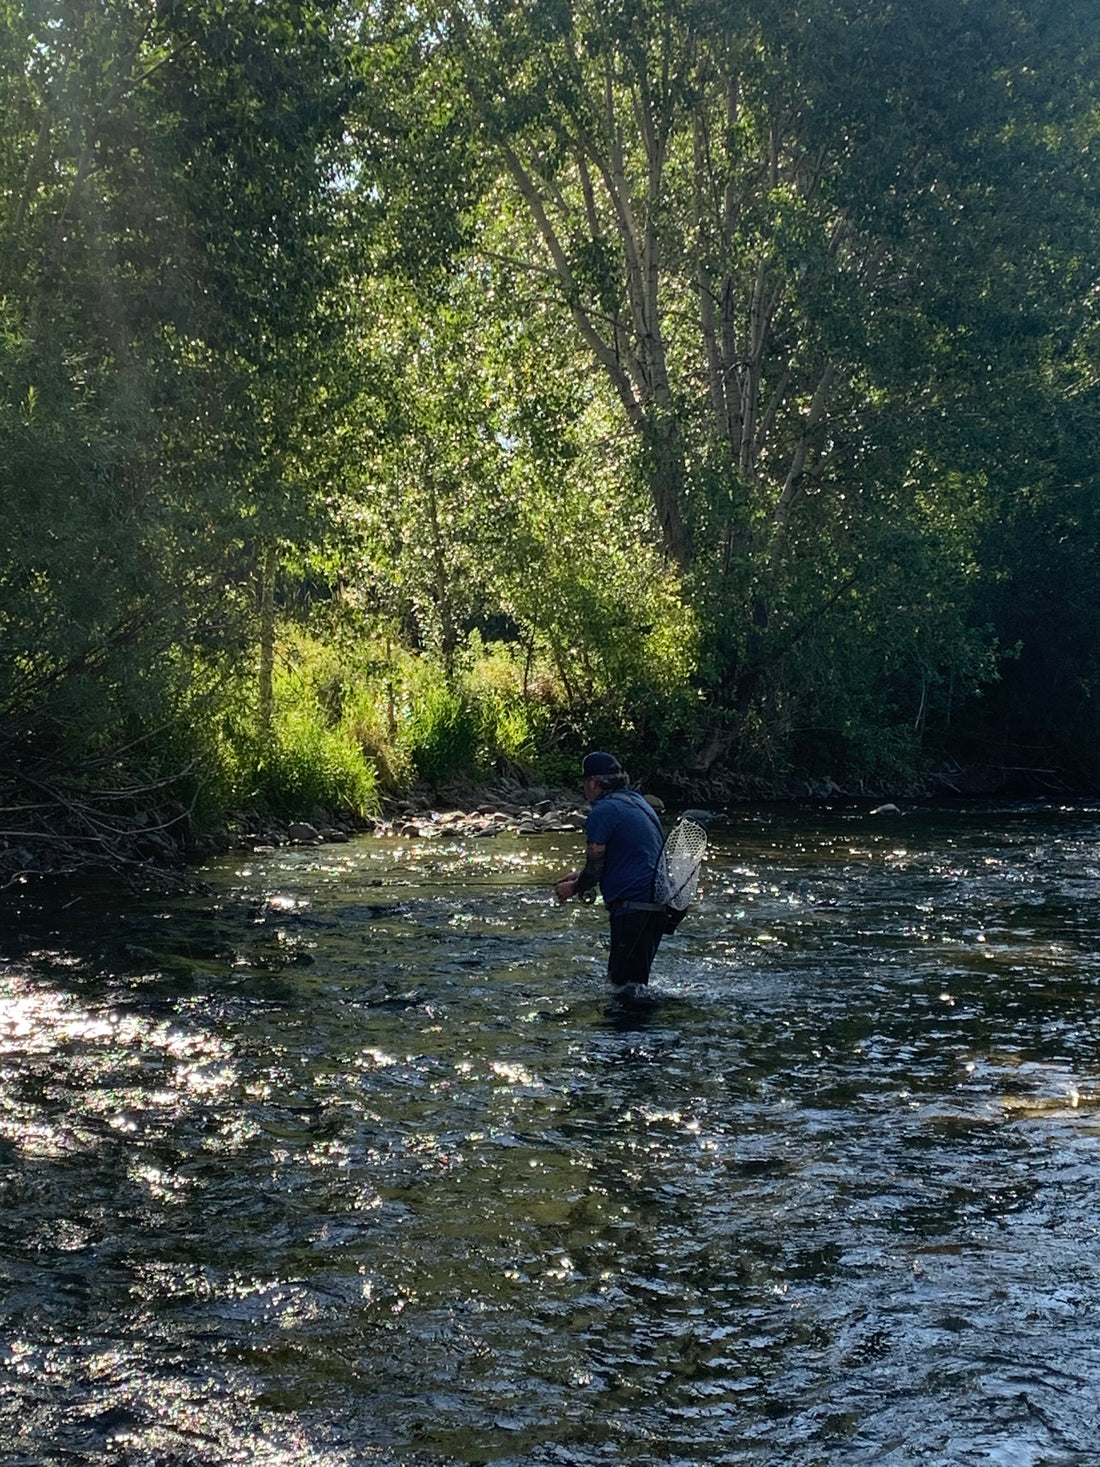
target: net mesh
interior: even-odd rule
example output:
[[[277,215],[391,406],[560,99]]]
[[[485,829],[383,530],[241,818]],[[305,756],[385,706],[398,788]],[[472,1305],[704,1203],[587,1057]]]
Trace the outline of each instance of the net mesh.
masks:
[[[654,887],[654,900],[665,904],[679,911],[685,910],[695,898],[701,864],[707,848],[707,836],[705,828],[693,820],[682,817],[666,839]]]

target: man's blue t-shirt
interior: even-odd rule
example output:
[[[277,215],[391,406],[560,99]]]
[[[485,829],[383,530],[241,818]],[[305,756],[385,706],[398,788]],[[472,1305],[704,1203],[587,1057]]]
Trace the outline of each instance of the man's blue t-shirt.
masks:
[[[618,900],[651,902],[653,879],[663,845],[663,832],[658,818],[650,805],[639,795],[626,789],[609,792],[598,799],[587,816],[585,831],[588,844],[606,844],[605,868],[599,883],[605,904]]]

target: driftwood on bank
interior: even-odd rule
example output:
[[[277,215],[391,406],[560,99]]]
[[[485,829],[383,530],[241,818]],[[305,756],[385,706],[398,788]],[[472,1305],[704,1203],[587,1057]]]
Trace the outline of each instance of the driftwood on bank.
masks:
[[[5,772],[0,778],[0,890],[33,875],[70,875],[99,870],[126,877],[183,865],[199,857],[231,849],[249,850],[342,842],[361,832],[413,841],[490,838],[502,834],[580,833],[586,808],[570,790],[523,786],[511,778],[492,786],[463,784],[438,789],[418,786],[401,798],[386,799],[375,819],[315,810],[308,820],[281,822],[262,812],[242,812],[219,832],[197,832],[191,811],[172,797],[180,778],[95,790],[87,778]],[[748,802],[919,799],[942,797],[1064,797],[1073,793],[1056,770],[986,765],[963,768],[952,764],[902,785],[794,778],[778,783],[717,768],[702,776],[697,770],[653,778],[643,792],[659,812],[689,805],[730,806]]]
[[[195,837],[190,811],[171,795],[179,783],[178,777],[114,788],[94,789],[82,785],[21,772],[8,775],[0,785],[0,888],[27,876],[47,873],[61,875],[99,869],[119,874],[178,862]]]

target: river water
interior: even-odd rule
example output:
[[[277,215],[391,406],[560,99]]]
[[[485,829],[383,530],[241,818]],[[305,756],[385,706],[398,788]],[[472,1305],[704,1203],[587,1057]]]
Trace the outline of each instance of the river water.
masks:
[[[345,1467],[355,1464],[844,1464],[1026,1467],[1097,1462],[1100,1412],[1100,808],[962,806],[881,814],[839,804],[834,808],[735,810],[714,829],[699,905],[659,954],[650,1006],[610,1009],[602,991],[605,918],[599,908],[553,906],[548,883],[573,861],[579,836],[414,842],[366,837],[345,846],[238,855],[202,869],[187,892],[123,893],[87,885],[9,890],[0,912],[0,1457],[5,1463]]]

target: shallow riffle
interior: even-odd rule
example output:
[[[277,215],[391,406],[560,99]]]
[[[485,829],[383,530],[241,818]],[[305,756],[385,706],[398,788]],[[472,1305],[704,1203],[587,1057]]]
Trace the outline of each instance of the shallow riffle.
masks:
[[[602,989],[606,921],[600,909],[554,904],[549,884],[575,862],[581,836],[564,832],[428,842],[364,836],[344,845],[237,855],[208,866],[180,893],[27,885],[4,895],[0,949],[0,1408],[9,1463],[237,1464],[504,1463],[937,1464],[1091,1464],[1100,1432],[1096,1172],[1100,1154],[1100,809],[1082,806],[924,807],[883,814],[839,799],[834,807],[739,809],[713,828],[701,902],[658,956],[651,1005],[609,1006]]]

